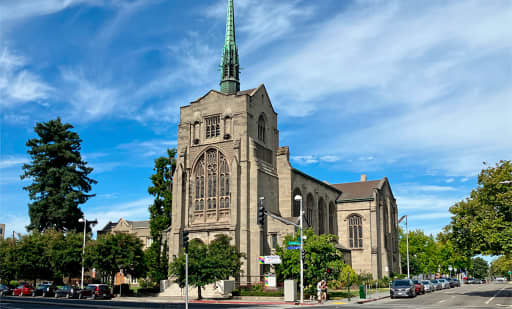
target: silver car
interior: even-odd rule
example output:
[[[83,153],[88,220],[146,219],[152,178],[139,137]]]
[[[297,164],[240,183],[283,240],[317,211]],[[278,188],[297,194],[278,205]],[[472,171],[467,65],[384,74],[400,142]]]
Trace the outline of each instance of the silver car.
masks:
[[[422,282],[424,286],[425,292],[433,292],[435,289],[435,287],[434,287],[432,282],[429,280],[422,280],[424,281],[420,281]]]
[[[445,279],[438,279],[438,280],[442,285],[442,289],[449,289],[450,287],[450,283]]]
[[[433,290],[435,291],[436,290],[441,290],[442,288],[442,283],[437,280],[438,279],[434,279],[429,281],[431,282],[433,286]]]

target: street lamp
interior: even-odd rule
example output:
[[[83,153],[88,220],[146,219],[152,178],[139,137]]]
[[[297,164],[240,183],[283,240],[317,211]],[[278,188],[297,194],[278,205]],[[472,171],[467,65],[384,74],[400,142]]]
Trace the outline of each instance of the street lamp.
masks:
[[[84,264],[85,248],[86,232],[87,220],[84,215],[84,217],[79,219],[78,222],[83,223],[84,227],[83,236],[83,242],[82,259],[82,263],[81,282],[81,289],[83,289],[84,273]],[[92,225],[90,226],[97,224],[97,219],[88,222]]]
[[[410,278],[410,274],[409,259],[409,254],[408,237],[408,228],[407,215],[404,215],[399,219],[398,224],[405,218],[406,228],[406,241],[407,259],[407,278]]]
[[[297,194],[294,198],[294,200],[299,202],[300,206],[300,222],[299,220],[300,228],[300,283],[300,304],[303,304],[304,300],[304,279],[303,270],[304,266],[303,255],[303,213],[302,196]]]

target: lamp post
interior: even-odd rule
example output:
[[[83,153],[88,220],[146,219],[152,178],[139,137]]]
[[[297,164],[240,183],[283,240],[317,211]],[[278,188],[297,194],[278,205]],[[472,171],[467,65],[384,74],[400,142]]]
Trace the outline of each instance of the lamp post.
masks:
[[[407,277],[409,280],[410,276],[409,258],[409,254],[408,237],[408,228],[407,215],[405,215],[401,217],[398,222],[399,224],[405,217],[406,229],[406,242],[407,260]]]
[[[87,220],[84,215],[84,217],[79,219],[78,222],[83,223],[84,227],[83,235],[82,262],[81,281],[81,289],[83,289],[84,273],[84,264],[85,248],[86,232]],[[88,222],[92,225],[90,226],[97,224],[97,219]]]
[[[303,255],[303,213],[302,196],[297,194],[294,198],[295,201],[299,201],[300,207],[300,222],[299,220],[300,228],[300,304],[303,304],[304,300],[304,277],[303,270],[304,266]]]

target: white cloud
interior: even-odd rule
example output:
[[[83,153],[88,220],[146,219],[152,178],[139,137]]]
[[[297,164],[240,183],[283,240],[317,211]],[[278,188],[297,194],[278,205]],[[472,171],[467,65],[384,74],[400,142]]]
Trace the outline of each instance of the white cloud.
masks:
[[[141,155],[144,157],[157,156],[167,156],[167,149],[176,147],[178,141],[172,140],[149,140],[147,141],[134,141],[129,143],[118,145],[117,148],[127,150],[133,153]]]
[[[0,169],[5,168],[13,167],[16,166],[20,166],[25,163],[29,162],[28,158],[23,156],[2,156],[0,159]]]
[[[22,56],[14,54],[5,46],[0,52],[0,105],[5,108],[18,107],[22,104],[29,102],[42,102],[48,98],[54,89],[41,80],[39,76],[27,70],[28,60]]]
[[[412,191],[418,191],[435,192],[439,192],[456,191],[456,188],[449,186],[429,185],[412,185],[414,186],[409,186],[408,189]]]
[[[298,164],[302,165],[309,164],[313,164],[318,162],[318,159],[310,155],[306,155],[308,156],[291,156],[292,161],[296,162]]]
[[[453,205],[462,199],[454,197],[450,198],[442,198],[438,196],[434,195],[413,195],[415,196],[409,195],[396,195],[398,209],[402,212],[406,211],[423,210],[427,209],[431,210],[436,209],[438,210],[443,209],[447,211]]]
[[[154,199],[147,197],[128,202],[125,202],[117,204],[109,204],[83,210],[86,217],[92,220],[97,218],[98,224],[93,228],[94,232],[102,228],[109,222],[117,222],[121,218],[128,220],[148,220],[149,216],[148,207],[153,203]]]
[[[450,183],[454,182],[455,179],[453,178],[449,178],[445,180],[446,183]]]
[[[341,159],[337,156],[329,155],[319,156],[319,160],[324,162],[328,162],[330,163],[339,161]]]

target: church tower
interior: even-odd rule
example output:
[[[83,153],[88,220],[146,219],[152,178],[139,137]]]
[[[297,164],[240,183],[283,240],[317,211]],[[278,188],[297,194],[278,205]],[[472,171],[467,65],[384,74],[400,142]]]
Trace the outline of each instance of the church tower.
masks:
[[[179,255],[182,247],[180,233],[185,230],[189,231],[190,240],[197,239],[208,244],[219,234],[226,234],[232,238],[232,243],[247,257],[243,261],[242,274],[239,279],[241,284],[261,281],[264,269],[258,262],[258,256],[271,254],[267,242],[267,226],[262,227],[257,224],[257,207],[259,198],[264,197],[265,207],[278,213],[279,194],[276,157],[279,143],[279,133],[277,129],[277,115],[272,106],[264,85],[248,90],[240,91],[238,52],[235,39],[234,0],[228,0],[226,31],[224,46],[222,50],[220,91],[212,90],[196,100],[180,108],[180,122],[178,126],[177,157],[177,166],[174,176],[173,190],[172,223],[169,239],[170,257]]]

